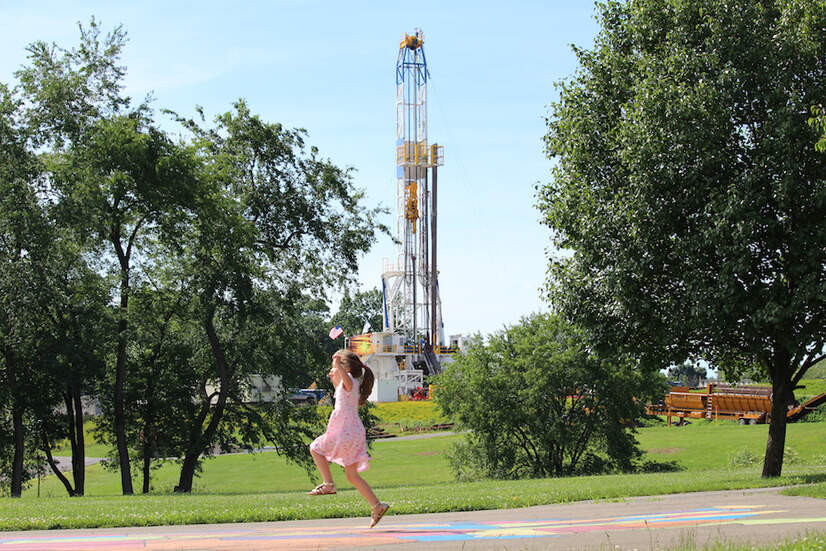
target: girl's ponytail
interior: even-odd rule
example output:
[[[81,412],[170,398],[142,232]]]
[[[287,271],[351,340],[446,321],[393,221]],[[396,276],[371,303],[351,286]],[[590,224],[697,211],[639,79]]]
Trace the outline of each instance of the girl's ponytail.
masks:
[[[374,375],[371,369],[365,364],[363,364],[363,377],[360,386],[359,406],[365,405],[370,394],[371,394],[374,383]]]
[[[367,365],[363,363],[358,355],[348,350],[343,349],[336,352],[335,356],[339,357],[354,378],[361,378],[359,394],[359,406],[365,405],[368,397],[371,394],[374,384],[375,377],[372,371]]]

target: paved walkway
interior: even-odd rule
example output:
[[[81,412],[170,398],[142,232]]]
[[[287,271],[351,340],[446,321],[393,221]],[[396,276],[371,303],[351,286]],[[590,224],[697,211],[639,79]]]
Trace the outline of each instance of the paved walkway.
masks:
[[[19,532],[0,532],[0,551],[51,551],[55,550],[96,551],[145,549],[154,550],[262,550],[391,549],[401,551],[471,550],[598,549],[606,551],[664,549],[691,541],[699,545],[716,541],[756,542],[766,544],[812,531],[826,532],[826,500],[779,495],[777,488],[684,494],[637,498],[608,502],[585,502],[518,509],[421,515],[389,515],[374,529],[366,530],[367,519],[340,519],[262,523],[203,525],[145,528]]]
[[[62,472],[69,472],[72,468],[72,456],[54,456],[53,458]],[[95,457],[85,457],[84,462],[87,467],[101,462],[103,458]],[[50,475],[51,473],[50,467],[46,466],[47,471]]]

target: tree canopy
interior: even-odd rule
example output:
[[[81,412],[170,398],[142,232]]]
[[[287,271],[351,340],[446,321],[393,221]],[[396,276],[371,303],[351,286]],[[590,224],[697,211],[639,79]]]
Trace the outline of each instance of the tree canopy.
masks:
[[[381,331],[383,327],[383,317],[382,313],[383,301],[381,290],[374,288],[366,291],[346,292],[340,304],[339,309],[332,321],[341,326],[346,336],[360,335],[366,324],[369,325],[368,331]]]
[[[700,357],[734,375],[741,366],[759,365],[772,381],[774,402],[763,476],[780,476],[785,438],[785,413],[795,385],[824,352],[826,301],[826,156],[814,147],[821,135],[808,121],[812,107],[826,96],[826,3],[789,0],[634,0],[599,3],[600,31],[592,49],[575,49],[580,65],[574,76],[559,84],[560,98],[551,108],[545,140],[548,155],[557,161],[552,182],[539,188],[538,205],[561,253],[549,261],[548,297],[563,312],[588,329],[604,347],[621,347],[664,367]]]
[[[65,437],[71,442],[74,484],[58,473],[70,495],[83,495],[83,396],[98,396],[104,415],[96,422],[98,436],[111,445],[124,494],[131,494],[133,461],[142,461],[143,491],[149,492],[151,467],[163,457],[179,457],[182,465],[177,490],[189,492],[202,459],[218,449],[257,448],[268,442],[291,460],[312,465],[305,443],[318,426],[315,408],[296,408],[287,402],[285,391],[263,404],[251,390],[257,380],[280,387],[307,386],[328,369],[329,292],[353,286],[359,258],[385,229],[376,219],[382,209],[367,207],[350,170],[339,168],[308,143],[308,132],[260,119],[242,99],[208,122],[198,107],[199,122],[162,110],[172,121],[162,122],[149,102],[136,104],[122,93],[125,70],[120,61],[126,34],[120,27],[105,35],[94,18],[88,26],[80,25],[80,44],[69,49],[38,41],[29,46],[29,60],[17,73],[18,87],[0,86],[0,306],[0,419],[4,420],[0,440],[9,445],[0,456],[0,478],[17,498],[44,452],[53,469],[52,446]],[[174,139],[166,127],[177,125],[182,132]]]
[[[693,364],[690,362],[685,362],[680,365],[670,367],[667,372],[667,376],[678,381],[687,386],[692,387],[698,386],[699,382],[707,376],[707,372],[706,368]]]

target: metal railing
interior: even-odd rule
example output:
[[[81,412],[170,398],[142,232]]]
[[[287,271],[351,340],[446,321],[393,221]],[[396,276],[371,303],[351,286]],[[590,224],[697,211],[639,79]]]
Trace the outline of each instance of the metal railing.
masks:
[[[427,349],[427,345],[422,345],[408,344],[404,346],[404,352],[409,354],[416,353],[423,354],[426,349]],[[453,354],[458,353],[458,349],[450,347],[440,346],[433,346],[432,349],[434,353],[439,354]]]

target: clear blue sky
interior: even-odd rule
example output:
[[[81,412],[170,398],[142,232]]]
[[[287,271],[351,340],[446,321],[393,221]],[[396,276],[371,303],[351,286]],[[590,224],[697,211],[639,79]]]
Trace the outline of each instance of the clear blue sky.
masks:
[[[393,207],[395,200],[395,63],[401,36],[417,27],[425,32],[425,50],[431,73],[428,92],[430,141],[445,145],[445,164],[439,173],[439,268],[446,334],[496,331],[530,313],[546,309],[539,292],[545,276],[548,233],[538,222],[533,187],[550,179],[551,162],[543,155],[542,140],[547,105],[557,98],[553,83],[573,73],[577,64],[569,44],[590,48],[597,30],[592,1],[428,1],[412,2],[279,0],[252,2],[16,2],[0,0],[0,82],[13,83],[13,73],[26,59],[25,45],[39,39],[70,47],[78,42],[77,24],[95,16],[107,30],[121,23],[129,36],[123,60],[128,69],[126,93],[139,100],[151,91],[156,99],[154,105],[191,115],[196,104],[204,106],[208,117],[227,110],[241,96],[264,120],[307,129],[310,143],[338,165],[356,168],[355,184],[366,191],[368,203]],[[383,238],[362,261],[358,276],[363,288],[379,286],[382,259],[395,257],[395,245]],[[393,213],[385,221],[395,228]]]

